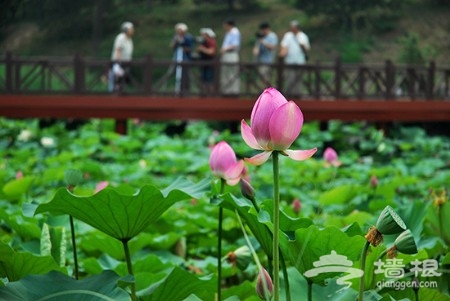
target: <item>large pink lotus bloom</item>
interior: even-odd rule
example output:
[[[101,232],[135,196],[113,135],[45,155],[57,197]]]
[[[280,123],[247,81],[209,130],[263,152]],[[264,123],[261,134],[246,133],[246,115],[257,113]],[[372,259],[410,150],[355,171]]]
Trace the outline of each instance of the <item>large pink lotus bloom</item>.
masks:
[[[224,179],[227,183],[227,184],[232,186],[238,183],[242,174],[244,168],[244,164],[243,160],[237,160],[236,156],[234,151],[229,144],[224,141],[222,141],[215,145],[211,153],[209,162],[212,173],[215,176]]]
[[[254,165],[260,165],[267,161],[273,151],[279,151],[284,155],[298,161],[310,158],[317,150],[317,148],[306,150],[290,150],[289,148],[301,132],[303,124],[303,115],[299,107],[292,101],[288,101],[279,91],[274,88],[267,88],[259,97],[254,106],[251,115],[251,128],[243,119],[241,123],[241,130],[243,139],[251,148],[264,151],[263,152],[245,160]]]
[[[327,147],[324,152],[323,157],[326,162],[336,167],[337,167],[341,165],[341,163],[339,160],[337,152],[332,148],[331,147]]]

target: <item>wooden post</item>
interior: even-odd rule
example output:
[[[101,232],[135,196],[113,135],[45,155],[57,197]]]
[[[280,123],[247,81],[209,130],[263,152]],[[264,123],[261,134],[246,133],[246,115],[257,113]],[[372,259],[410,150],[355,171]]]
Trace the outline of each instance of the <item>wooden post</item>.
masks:
[[[394,88],[395,84],[395,68],[391,60],[386,60],[385,65],[385,76],[386,80],[385,89],[386,89],[385,94],[386,100],[395,98]]]
[[[152,93],[152,74],[153,60],[151,55],[149,53],[145,58],[145,64],[144,69],[145,67],[144,74],[144,89],[143,89],[147,95],[151,95]]]
[[[408,66],[407,68],[408,80],[408,94],[409,96],[412,100],[415,99],[415,70],[412,66]]]
[[[336,59],[335,64],[335,85],[334,98],[336,99],[340,99],[341,97],[341,90],[342,72],[342,62],[340,57],[339,55]]]
[[[214,96],[220,95],[221,91],[220,90],[221,70],[220,60],[219,56],[216,56],[214,59],[213,65],[214,81],[214,90],[213,92]]]
[[[13,90],[13,64],[12,53],[9,51],[7,51],[6,54],[6,67],[5,65],[6,73],[5,84],[6,92],[11,93]]]
[[[320,99],[321,95],[320,87],[321,83],[320,62],[318,61],[316,61],[316,63],[314,67],[315,72],[315,93],[314,93],[316,98],[319,99]]]
[[[277,89],[281,91],[283,91],[284,74],[284,60],[283,58],[279,58],[278,60],[277,69]]]
[[[426,83],[427,84],[426,95],[426,99],[428,99],[429,100],[434,98],[434,94],[435,76],[435,72],[436,66],[434,61],[431,61],[428,70],[428,79]]]
[[[363,99],[365,96],[365,73],[365,68],[364,66],[360,66],[358,69],[358,98]]]
[[[84,72],[85,70],[83,61],[79,54],[74,55],[74,93],[77,94],[82,94],[84,91]]]

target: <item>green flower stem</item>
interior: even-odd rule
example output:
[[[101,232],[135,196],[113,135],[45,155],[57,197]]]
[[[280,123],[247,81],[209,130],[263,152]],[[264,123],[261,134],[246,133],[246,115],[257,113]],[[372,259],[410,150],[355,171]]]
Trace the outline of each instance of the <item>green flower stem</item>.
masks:
[[[361,254],[361,269],[365,274],[365,270],[366,256],[370,245],[370,241],[366,241]],[[361,276],[359,288],[359,292],[358,301],[363,301],[364,286],[365,284],[364,273],[363,276]]]
[[[286,299],[286,301],[290,301],[291,300],[290,289],[289,281],[286,264],[282,253],[280,249],[280,265],[281,263],[282,270],[284,277]],[[268,273],[273,276],[273,264],[272,259],[270,256],[266,256],[268,257]],[[258,213],[259,213],[260,209],[254,198],[250,200]]]
[[[274,196],[273,229],[273,273],[274,295],[274,301],[279,301],[280,295],[279,264],[279,209],[280,205],[279,186],[279,152],[275,150],[272,154],[273,158],[273,164],[274,186]]]
[[[74,265],[74,275],[76,280],[80,279],[79,278],[79,271],[77,254],[77,250],[75,234],[74,221],[72,216],[70,215],[69,214],[69,218],[71,233],[71,237],[73,253]]]
[[[221,291],[222,269],[222,237],[223,227],[222,223],[223,217],[223,209],[220,205],[219,207],[218,226],[218,246],[217,244],[218,251],[217,260],[218,272],[217,293],[217,301],[221,301]],[[224,194],[225,184],[225,180],[221,178],[220,187],[220,194]]]
[[[442,206],[444,205],[438,205],[438,217],[439,231],[439,235],[444,241],[446,240],[443,234],[443,230],[442,215]]]
[[[386,256],[388,249],[386,248],[378,257],[377,261],[382,259]],[[372,276],[371,289],[375,289],[376,285],[376,275],[374,274],[373,278]]]
[[[74,266],[74,275],[76,280],[80,279],[79,278],[79,270],[77,254],[77,250],[75,232],[73,216],[69,215],[69,220],[71,232],[71,239],[73,252]],[[67,188],[68,191],[72,193],[73,193],[74,187],[73,185],[68,185]]]
[[[308,279],[307,282],[307,299],[308,301],[312,301],[312,287],[313,283],[312,281]]]
[[[285,289],[286,301],[291,301],[290,288],[289,281],[286,264],[283,254],[280,249],[280,261],[283,274],[284,283],[285,285]]]
[[[128,243],[129,240],[127,238],[126,240],[122,240],[125,256],[128,272],[129,275],[134,276],[133,272],[131,258]],[[134,279],[133,282],[131,284],[131,299],[132,301],[136,301],[137,300],[136,293],[136,289]]]

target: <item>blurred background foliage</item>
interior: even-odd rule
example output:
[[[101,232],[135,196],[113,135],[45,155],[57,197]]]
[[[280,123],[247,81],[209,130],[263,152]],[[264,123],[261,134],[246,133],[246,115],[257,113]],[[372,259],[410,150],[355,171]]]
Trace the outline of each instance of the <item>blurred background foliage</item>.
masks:
[[[136,24],[135,45],[135,57],[142,57],[151,53],[155,58],[168,59],[169,42],[173,34],[173,26],[178,22],[185,22],[193,35],[198,35],[200,27],[211,27],[217,32],[219,46],[223,38],[222,22],[229,17],[235,18],[243,36],[242,58],[251,61],[251,49],[255,40],[254,35],[261,21],[270,21],[272,28],[281,37],[288,28],[289,20],[297,19],[310,38],[314,50],[310,61],[332,61],[340,55],[344,62],[361,62],[378,63],[391,58],[395,63],[423,64],[433,60],[440,64],[450,64],[450,0],[379,0],[369,1],[347,0],[342,1],[322,0],[313,1],[301,0],[113,0],[41,0],[2,0],[0,15],[0,49],[2,53],[7,50],[22,55],[71,55],[78,53],[88,56],[109,57],[113,40],[122,22],[128,20]]]

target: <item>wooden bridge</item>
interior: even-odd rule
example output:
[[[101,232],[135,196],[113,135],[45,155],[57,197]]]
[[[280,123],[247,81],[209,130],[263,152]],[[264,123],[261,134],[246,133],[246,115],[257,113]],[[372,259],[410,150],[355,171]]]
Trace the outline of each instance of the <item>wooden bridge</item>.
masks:
[[[390,60],[378,65],[358,64],[342,64],[339,60],[329,63],[311,63],[301,66],[289,66],[279,62],[270,65],[273,76],[267,81],[259,72],[259,64],[243,62],[236,65],[236,73],[231,81],[240,80],[240,95],[225,95],[221,94],[220,79],[221,69],[231,66],[215,61],[210,62],[194,61],[177,64],[168,60],[153,60],[151,56],[134,60],[124,67],[130,70],[129,82],[123,90],[114,93],[108,92],[108,72],[111,64],[109,60],[77,56],[71,57],[18,57],[9,52],[0,57],[0,116],[15,118],[37,117],[72,118],[115,118],[119,132],[126,132],[126,119],[137,118],[148,120],[193,119],[216,120],[239,120],[250,117],[252,107],[259,94],[268,86],[275,86],[290,99],[295,100],[302,110],[306,119],[324,121],[335,119],[350,121],[362,120],[388,122],[397,121],[414,121],[437,122],[450,121],[450,66],[437,66],[432,62],[426,66],[408,66],[394,65]],[[211,88],[207,91],[201,79],[201,69],[206,66],[213,66],[216,76]],[[296,87],[287,87],[285,75],[287,71],[296,71]],[[189,77],[183,76],[177,84],[175,75],[178,67],[188,71]]]

